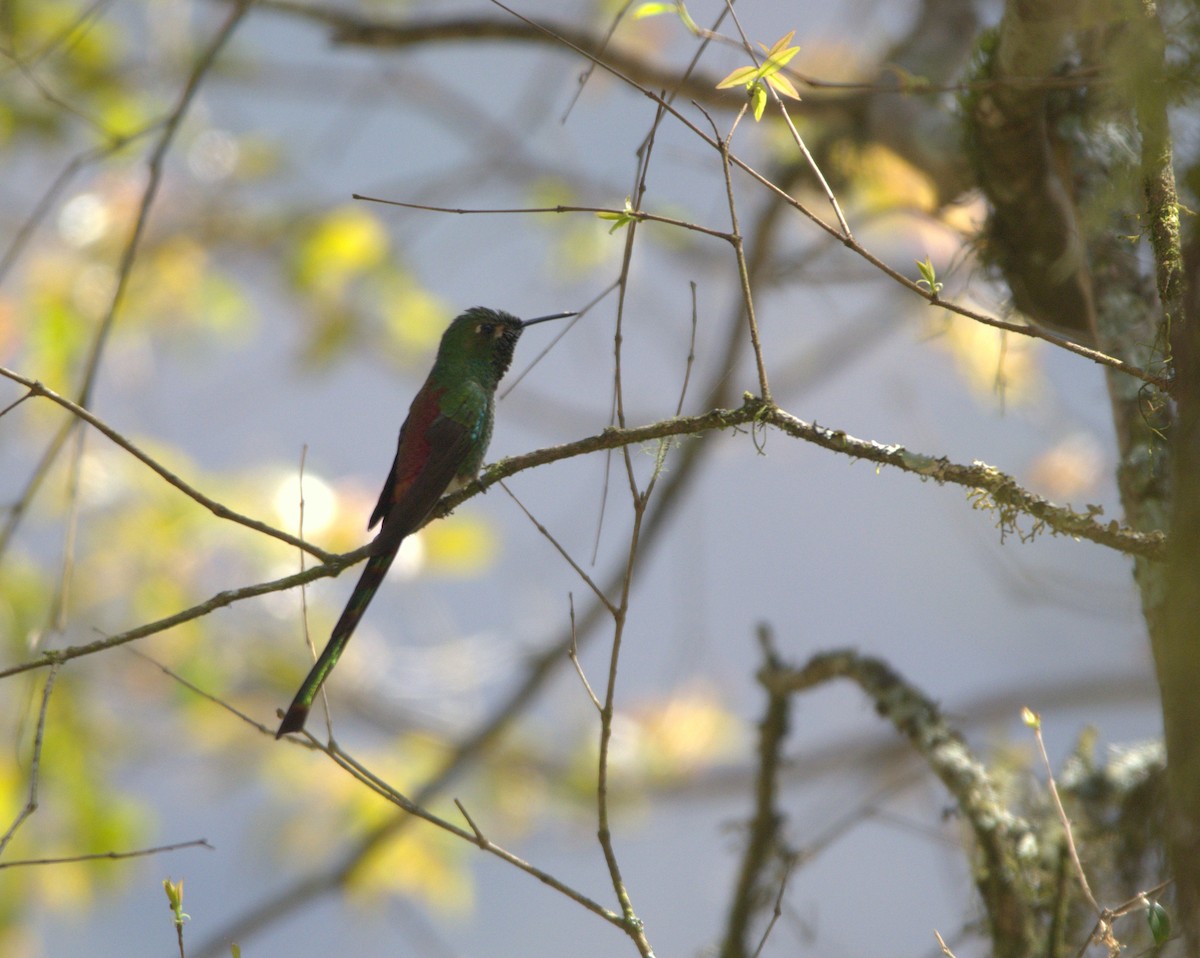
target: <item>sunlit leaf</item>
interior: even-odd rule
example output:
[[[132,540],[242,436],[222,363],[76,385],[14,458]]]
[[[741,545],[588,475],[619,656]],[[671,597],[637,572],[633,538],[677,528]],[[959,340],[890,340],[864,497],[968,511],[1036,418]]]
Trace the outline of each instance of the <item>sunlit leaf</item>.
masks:
[[[676,3],[666,2],[648,2],[640,4],[633,12],[632,19],[637,20],[664,14],[675,14],[690,32],[697,33],[699,29],[687,10],[685,4],[681,2]]]
[[[756,121],[760,120],[767,104],[768,98],[765,86],[760,83],[756,83],[751,90],[751,96],[752,100],[754,117]]]
[[[775,53],[771,53],[768,57],[762,68],[764,77],[769,75],[778,71],[789,62],[799,51],[800,47],[792,47]]]
[[[733,71],[715,86],[718,89],[724,89],[746,84],[752,82],[757,77],[759,68],[752,65],[738,68]]]
[[[669,13],[676,13],[678,9],[677,4],[666,2],[647,2],[639,5],[632,13],[632,19],[638,20]]]
[[[932,293],[936,295],[943,289],[944,285],[937,278],[935,268],[928,256],[923,260],[919,260],[915,261],[922,278],[916,281],[918,286],[923,286]]]
[[[787,51],[788,46],[791,42],[795,34],[795,30],[792,30],[779,39],[769,50],[766,50],[768,58],[778,60],[781,54]],[[793,51],[798,50],[798,47],[793,47]]]
[[[777,73],[766,77],[766,82],[770,84],[779,94],[793,99],[800,100],[801,98],[795,87],[787,77],[781,73]]]
[[[631,198],[627,196],[624,202],[624,207],[622,211],[600,211],[595,214],[598,219],[613,221],[613,225],[609,231],[610,235],[638,218],[638,213],[632,209]]]

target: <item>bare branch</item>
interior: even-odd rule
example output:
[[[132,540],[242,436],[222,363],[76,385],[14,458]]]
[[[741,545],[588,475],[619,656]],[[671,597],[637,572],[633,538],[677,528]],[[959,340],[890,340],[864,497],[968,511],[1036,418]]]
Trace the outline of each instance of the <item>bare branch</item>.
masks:
[[[58,665],[52,666],[44,684],[36,729],[34,736],[30,770],[30,783],[28,797],[25,805],[18,813],[11,825],[0,839],[0,856],[19,828],[38,809],[38,790],[43,741],[48,705],[58,671]]]
[[[745,958],[760,951],[774,920],[764,933],[757,949],[752,953],[748,947],[751,919],[766,903],[763,894],[764,874],[772,861],[790,857],[782,852],[779,834],[784,819],[776,804],[783,745],[789,730],[790,696],[778,679],[785,670],[774,649],[767,626],[760,626],[759,635],[766,661],[759,676],[759,682],[767,692],[768,700],[759,728],[758,764],[755,788],[755,807],[726,925],[725,936],[720,952],[721,958]],[[776,902],[777,911],[790,866],[785,868]]]
[[[303,572],[264,582],[219,592],[206,601],[172,615],[88,644],[46,651],[38,658],[0,670],[0,679],[35,669],[54,666],[74,659],[105,651],[169,629],[240,601],[292,588],[320,578],[335,576],[349,566],[368,557],[371,548],[369,544],[353,552],[340,556],[334,556],[328,561]]]
[[[55,858],[33,859],[5,862],[0,862],[0,869],[22,866],[51,865],[100,860],[117,860],[155,855],[188,848],[198,847],[210,850],[216,850],[205,838],[185,842],[123,852],[114,851]]]
[[[0,375],[24,386],[29,390],[29,395],[47,398],[70,412],[74,416],[92,426],[121,448],[148,467],[165,481],[219,518],[234,522],[307,552],[322,562],[331,562],[335,555],[304,541],[303,539],[241,514],[207,496],[172,472],[86,408],[62,396],[38,381],[30,379],[1,366]]]

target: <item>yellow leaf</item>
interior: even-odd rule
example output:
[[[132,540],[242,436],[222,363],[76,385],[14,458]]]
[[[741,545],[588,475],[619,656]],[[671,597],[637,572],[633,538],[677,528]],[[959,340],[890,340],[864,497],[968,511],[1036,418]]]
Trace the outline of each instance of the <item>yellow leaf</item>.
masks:
[[[768,55],[767,61],[764,65],[764,72],[769,68],[773,71],[779,70],[794,58],[799,51],[800,47],[793,47]]]
[[[655,770],[661,776],[683,775],[713,764],[726,755],[737,743],[738,722],[722,704],[715,689],[702,685],[679,690],[663,703],[657,703],[645,712],[637,716],[650,755],[654,756]]]
[[[733,71],[717,84],[716,89],[723,89],[745,84],[752,82],[757,75],[758,68],[754,66],[744,66]]]
[[[791,82],[786,76],[781,73],[777,73],[766,77],[766,81],[781,95],[789,97],[797,100],[801,99],[800,95]]]
[[[666,13],[673,13],[677,12],[677,4],[666,2],[647,2],[642,4],[633,11],[631,19],[638,20]]]
[[[756,83],[751,90],[754,116],[756,122],[760,120],[763,114],[768,98],[765,87],[760,83]]]
[[[791,43],[796,30],[792,30],[777,41],[767,52],[768,58],[774,58]],[[798,47],[793,49],[798,50]]]

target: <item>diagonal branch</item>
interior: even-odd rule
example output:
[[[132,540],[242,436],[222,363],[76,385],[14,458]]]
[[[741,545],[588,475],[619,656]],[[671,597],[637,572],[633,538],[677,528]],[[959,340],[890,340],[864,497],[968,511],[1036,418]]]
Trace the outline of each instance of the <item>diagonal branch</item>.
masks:
[[[320,561],[329,562],[335,555],[310,544],[295,536],[237,512],[204,494],[168,469],[87,409],[50,389],[37,380],[30,379],[4,367],[0,367],[0,375],[24,386],[29,390],[28,396],[39,396],[49,399],[96,429],[117,445],[149,468],[170,485],[192,499],[219,518],[229,520],[293,546],[312,555]]]
[[[695,417],[676,417],[630,429],[608,428],[590,437],[501,460],[487,469],[478,481],[443,499],[432,515],[437,519],[501,480],[534,467],[598,451],[758,423],[773,424],[788,435],[854,458],[891,466],[923,478],[962,486],[975,492],[975,507],[996,510],[1002,534],[1016,534],[1024,540],[1044,531],[1087,540],[1132,555],[1161,561],[1166,552],[1167,538],[1162,532],[1138,533],[1114,521],[1099,523],[1096,512],[1078,513],[1024,489],[1010,475],[979,461],[966,465],[914,452],[900,445],[885,445],[801,420],[778,407],[749,396],[737,410],[717,409]],[[0,670],[0,678],[88,655],[163,631],[239,601],[295,587],[319,578],[333,576],[370,555],[369,545],[343,555],[329,555],[322,563],[302,573],[218,593],[205,602],[168,617],[86,645],[46,652],[42,657]],[[1021,514],[1032,516],[1036,523],[1030,532],[1022,532],[1015,523]]]

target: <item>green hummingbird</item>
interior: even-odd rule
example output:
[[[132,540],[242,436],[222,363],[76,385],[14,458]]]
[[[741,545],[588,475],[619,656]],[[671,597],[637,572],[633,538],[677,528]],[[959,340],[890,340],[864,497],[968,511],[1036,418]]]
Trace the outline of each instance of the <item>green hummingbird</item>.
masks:
[[[525,328],[537,323],[574,316],[575,312],[563,312],[524,321],[506,312],[474,306],[455,318],[442,336],[433,369],[413,400],[399,434],[398,447],[390,473],[369,522],[368,530],[382,523],[363,572],[326,645],[298,691],[280,725],[276,738],[303,728],[317,692],[334,667],[392,563],[404,538],[424,525],[440,498],[476,478],[493,431],[495,390],[512,362],[516,344]]]

